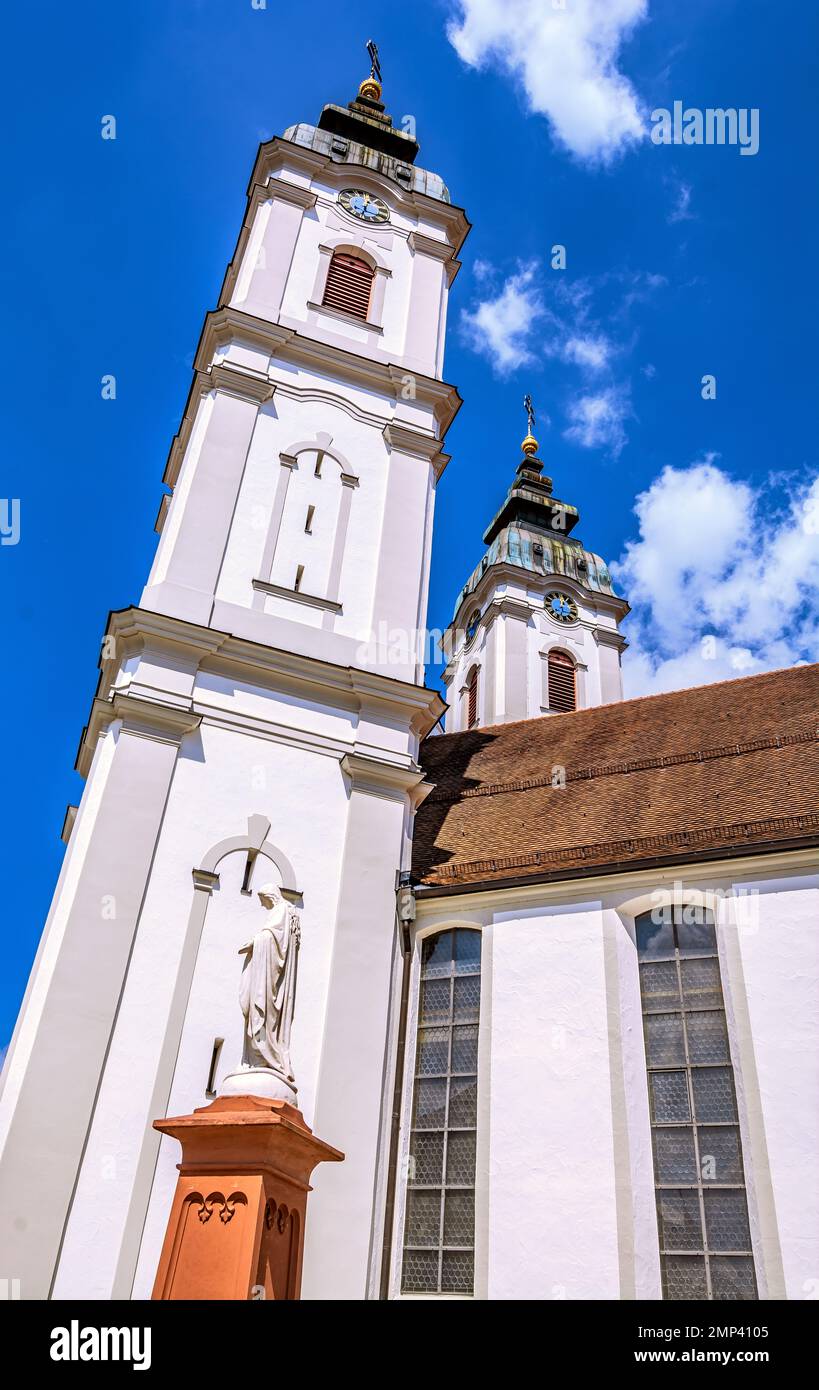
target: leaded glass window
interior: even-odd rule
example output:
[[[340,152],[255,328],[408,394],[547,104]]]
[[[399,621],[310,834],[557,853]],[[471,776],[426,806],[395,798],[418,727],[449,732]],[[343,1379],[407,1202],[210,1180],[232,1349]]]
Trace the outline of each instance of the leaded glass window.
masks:
[[[453,929],[427,938],[422,942],[419,1010],[408,1163],[401,1292],[472,1294],[474,1287],[474,1203],[477,1106],[477,1059],[480,998],[480,932],[469,929]]]
[[[757,1296],[736,1100],[713,916],[703,908],[689,907],[656,909],[635,919],[646,1055],[663,1292],[664,1299],[754,1300]]]

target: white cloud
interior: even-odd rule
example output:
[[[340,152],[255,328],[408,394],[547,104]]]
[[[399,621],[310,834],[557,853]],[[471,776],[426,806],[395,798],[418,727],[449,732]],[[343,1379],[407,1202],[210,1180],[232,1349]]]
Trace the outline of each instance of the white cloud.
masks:
[[[563,355],[565,359],[592,370],[601,370],[607,366],[612,352],[612,344],[603,336],[590,336],[573,336],[567,339],[563,347]]]
[[[505,377],[518,368],[551,358],[578,369],[579,377],[564,408],[568,423],[563,436],[580,447],[604,449],[617,458],[628,441],[625,424],[634,417],[629,379],[618,379],[617,364],[630,352],[637,338],[628,326],[632,309],[666,284],[664,277],[641,272],[623,272],[592,279],[568,281],[543,269],[537,260],[523,264],[497,288],[499,276],[490,262],[480,261],[480,297],[473,309],[462,311],[460,327],[463,338],[472,349],[488,359],[497,375]],[[599,290],[615,285],[602,324],[595,312],[595,299]],[[649,365],[645,375],[652,375],[655,369]]]
[[[692,186],[681,182],[677,185],[674,205],[668,214],[666,220],[671,224],[694,219],[694,215],[690,210]]]
[[[716,462],[717,455],[709,455],[685,468],[666,467],[635,503],[640,538],[629,544],[614,571],[620,590],[635,609],[626,629],[632,648],[624,657],[624,681],[629,696],[711,682],[819,658],[819,476],[809,484],[770,482],[764,491],[756,494],[748,483],[732,479]]]
[[[560,279],[544,279],[538,260],[523,263],[494,294],[488,286],[497,284],[496,268],[487,260],[478,260],[473,269],[486,297],[473,309],[463,311],[461,317],[462,333],[470,347],[490,360],[498,374],[506,375],[517,367],[533,363],[535,340],[539,357],[558,358],[593,374],[607,368],[619,349],[590,317],[589,300],[592,291],[587,281],[576,281],[567,285]],[[546,303],[545,290],[548,285],[550,304]]]
[[[482,300],[474,311],[463,310],[461,316],[461,330],[466,340],[473,350],[489,359],[495,371],[502,376],[535,360],[529,345],[532,325],[545,314],[540,290],[536,282],[537,262],[529,262],[509,278],[495,297]],[[483,270],[481,278],[486,278],[489,270]]]
[[[627,441],[624,424],[633,414],[627,388],[621,385],[612,385],[599,391],[582,394],[569,404],[570,425],[564,432],[564,437],[575,443],[587,448],[605,448],[614,458],[619,455]]]
[[[488,260],[477,257],[472,266],[472,271],[476,279],[481,283],[491,278],[493,271],[493,266]]]
[[[548,0],[457,0],[458,16],[448,24],[448,36],[463,62],[477,69],[495,64],[519,79],[532,110],[549,118],[556,140],[581,160],[609,162],[642,137],[646,127],[635,90],[618,66],[621,46],[636,26],[648,17],[648,0],[565,0],[565,8]]]

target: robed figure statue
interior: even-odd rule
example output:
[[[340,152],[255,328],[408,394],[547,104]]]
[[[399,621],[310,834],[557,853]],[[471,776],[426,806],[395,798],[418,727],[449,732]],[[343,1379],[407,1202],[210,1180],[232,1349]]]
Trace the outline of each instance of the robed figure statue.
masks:
[[[255,1067],[268,1066],[293,1082],[289,1048],[295,1000],[296,964],[298,945],[298,928],[291,925],[288,907],[279,889],[274,884],[265,884],[257,894],[267,913],[263,923],[250,941],[239,950],[246,956],[241,979],[240,1004],[245,1019],[243,1064]]]
[[[297,915],[291,912],[278,887],[269,882],[259,890],[258,897],[266,913],[263,923],[240,951],[245,957],[240,986],[240,1004],[244,1020],[242,1065],[239,1070],[228,1076],[220,1089],[222,1094],[251,1093],[294,1098],[296,1090],[290,1055],[290,1037],[294,1013],[297,963],[300,935]]]

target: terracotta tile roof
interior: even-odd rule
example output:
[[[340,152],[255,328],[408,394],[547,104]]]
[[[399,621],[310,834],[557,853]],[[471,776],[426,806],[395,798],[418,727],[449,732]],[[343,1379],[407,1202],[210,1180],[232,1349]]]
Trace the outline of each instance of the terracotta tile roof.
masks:
[[[434,789],[416,812],[412,874],[417,882],[442,887],[525,879],[535,881],[660,862],[665,863],[787,846],[806,847],[819,844],[819,663],[575,712],[427,738],[421,748],[421,763]]]

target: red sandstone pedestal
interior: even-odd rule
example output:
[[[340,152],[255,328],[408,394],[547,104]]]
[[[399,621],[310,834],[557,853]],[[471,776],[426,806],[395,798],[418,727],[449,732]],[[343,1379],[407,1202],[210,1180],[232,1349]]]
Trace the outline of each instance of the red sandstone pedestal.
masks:
[[[306,1207],[311,1172],[320,1161],[341,1161],[345,1155],[315,1137],[298,1109],[286,1102],[246,1096],[222,1097],[186,1116],[155,1121],[154,1128],[179,1140],[183,1151],[179,1176],[152,1297],[156,1300],[196,1300],[299,1299],[300,1293]]]

